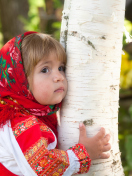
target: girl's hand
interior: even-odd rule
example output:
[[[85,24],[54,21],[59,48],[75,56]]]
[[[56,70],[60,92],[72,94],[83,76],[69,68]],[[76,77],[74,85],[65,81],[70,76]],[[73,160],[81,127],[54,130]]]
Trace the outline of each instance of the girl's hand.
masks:
[[[109,134],[105,135],[105,129],[103,128],[101,128],[99,132],[93,137],[92,138],[88,138],[86,134],[86,129],[84,124],[80,124],[79,126],[80,134],[79,139],[79,143],[83,144],[85,147],[90,156],[90,157],[92,160],[97,159],[106,159],[110,157],[110,154],[108,153],[104,153],[102,152],[106,152],[110,150],[111,148],[110,142],[109,144],[108,141],[110,140],[110,136]]]

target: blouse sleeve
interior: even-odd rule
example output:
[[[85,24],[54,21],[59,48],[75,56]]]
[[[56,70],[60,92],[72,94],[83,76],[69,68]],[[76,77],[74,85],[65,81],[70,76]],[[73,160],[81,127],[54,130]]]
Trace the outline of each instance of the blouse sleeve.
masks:
[[[56,149],[56,145],[57,143],[56,138],[54,134],[51,129],[46,126],[48,125],[46,125],[33,116],[17,121],[14,120],[12,123],[12,129],[17,142],[19,145],[23,154],[25,157],[28,163],[32,169],[36,174],[36,175],[51,176],[59,176],[63,175],[65,176],[69,176],[75,173],[79,174],[88,172],[89,168],[90,168],[91,160],[85,148],[82,144],[77,144],[66,151]]]
[[[64,176],[68,176],[73,174],[76,173],[80,174],[85,173],[87,173],[89,171],[91,164],[91,160],[88,153],[87,152],[85,148],[82,144],[76,144],[76,145],[72,147],[68,150],[67,151],[69,157],[70,165],[69,167],[64,174]]]

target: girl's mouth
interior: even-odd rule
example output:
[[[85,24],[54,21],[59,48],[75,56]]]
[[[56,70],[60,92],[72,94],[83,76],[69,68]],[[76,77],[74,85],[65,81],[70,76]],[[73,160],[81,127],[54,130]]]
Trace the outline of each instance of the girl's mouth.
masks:
[[[56,90],[54,91],[57,92],[64,92],[64,88],[62,87],[61,87]]]

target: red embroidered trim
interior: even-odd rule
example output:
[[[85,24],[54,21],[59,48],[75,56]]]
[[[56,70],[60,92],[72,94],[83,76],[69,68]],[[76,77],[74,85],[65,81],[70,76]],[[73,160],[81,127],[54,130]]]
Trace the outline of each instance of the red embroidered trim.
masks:
[[[41,125],[40,126],[40,130],[43,131],[49,132],[52,133],[52,132],[48,126],[43,123],[38,119],[34,116],[32,116],[27,119],[23,121],[21,121],[21,122],[16,124],[13,128],[13,132],[16,139],[18,138],[16,137],[18,137],[27,130],[31,128],[37,124]]]
[[[54,141],[54,136],[51,130],[42,121],[38,119],[33,116],[23,120],[18,122],[13,127],[14,134],[22,150],[27,161],[36,174],[40,176],[59,176],[63,175],[66,170],[69,166],[70,165],[69,160],[69,158],[67,152],[60,150],[55,149],[51,150],[47,149],[48,144]],[[27,138],[30,136],[31,134],[31,138]]]
[[[48,144],[46,143],[48,143],[46,138],[42,137],[40,140],[35,143],[36,144],[31,147],[30,146],[30,150],[29,148],[25,153],[24,151],[24,155],[27,161],[31,164],[33,164],[32,158],[34,158],[35,161],[35,156],[37,158],[40,156],[36,156],[36,152],[37,154],[38,152],[41,148],[41,147],[45,147],[44,148],[48,146]]]
[[[30,165],[37,175],[50,176],[61,176],[69,166],[69,160],[67,152],[55,149],[49,151],[46,149],[47,143],[45,139],[41,138],[38,142],[33,145],[30,149],[25,152],[25,157]]]
[[[79,160],[78,162],[80,163],[80,168],[78,174],[87,173],[89,170],[91,165],[91,161],[90,157],[85,148],[82,144],[76,144],[76,145],[70,148],[75,154]]]
[[[40,126],[40,130],[42,131],[51,132],[50,127],[49,129],[47,125],[44,126],[44,124]]]
[[[30,117],[24,121],[23,121],[19,123],[16,123],[18,124],[13,127],[13,131],[15,138],[19,137],[21,134],[30,128],[39,123],[38,122],[38,121],[36,117],[32,116]]]

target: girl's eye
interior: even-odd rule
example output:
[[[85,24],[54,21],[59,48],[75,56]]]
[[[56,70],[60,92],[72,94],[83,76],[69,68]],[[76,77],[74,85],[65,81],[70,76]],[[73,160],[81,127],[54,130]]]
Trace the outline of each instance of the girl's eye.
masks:
[[[49,69],[47,68],[42,68],[44,69],[40,72],[44,73],[48,73],[49,71]]]
[[[65,68],[66,70],[65,66],[61,66],[57,69],[60,71],[61,71],[65,72]]]

